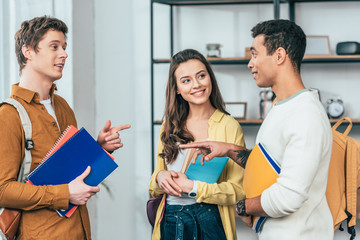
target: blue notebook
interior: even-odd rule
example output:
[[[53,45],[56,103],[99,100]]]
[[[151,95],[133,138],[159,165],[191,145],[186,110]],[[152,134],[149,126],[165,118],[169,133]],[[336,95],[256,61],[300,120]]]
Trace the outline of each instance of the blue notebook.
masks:
[[[203,166],[201,165],[200,160],[201,155],[199,155],[196,160],[195,164],[190,163],[188,168],[186,172],[185,173],[189,180],[196,180],[212,184],[212,183],[216,183],[224,168],[229,158],[227,157],[216,157],[209,161],[205,161]]]
[[[84,180],[85,183],[92,186],[97,186],[119,166],[116,163],[110,156],[92,137],[84,128],[82,128],[76,133],[42,163],[28,175],[29,182],[36,186],[49,185],[54,185],[67,184],[83,173],[86,170],[87,166],[91,166],[91,172]],[[69,203],[69,208],[66,210],[57,210],[60,216],[68,216],[68,218],[77,207]]]

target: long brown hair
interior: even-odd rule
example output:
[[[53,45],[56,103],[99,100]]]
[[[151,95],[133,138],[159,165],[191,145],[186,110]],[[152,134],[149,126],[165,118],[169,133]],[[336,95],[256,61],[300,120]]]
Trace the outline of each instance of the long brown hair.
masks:
[[[198,60],[204,64],[211,80],[212,90],[209,98],[211,103],[214,108],[219,110],[224,113],[228,114],[225,109],[225,104],[222,97],[214,74],[209,63],[202,54],[195,50],[191,49],[186,49],[179,52],[172,57],[170,65],[169,74],[166,90],[166,99],[165,110],[163,118],[164,122],[164,130],[161,136],[161,141],[163,142],[164,146],[163,152],[158,155],[166,160],[167,164],[174,162],[176,160],[179,151],[177,143],[188,143],[194,141],[194,137],[192,135],[186,128],[186,122],[189,112],[189,106],[188,102],[184,100],[180,94],[177,94],[177,87],[175,73],[180,64],[188,61],[189,60]]]

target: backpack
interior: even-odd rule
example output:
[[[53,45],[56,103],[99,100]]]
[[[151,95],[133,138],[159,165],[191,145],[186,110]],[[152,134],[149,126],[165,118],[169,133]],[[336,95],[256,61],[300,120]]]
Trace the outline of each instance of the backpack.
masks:
[[[20,170],[18,174],[18,181],[24,183],[29,173],[32,160],[31,154],[30,150],[33,149],[32,132],[32,127],[30,119],[24,107],[16,100],[11,98],[7,98],[4,102],[0,103],[0,106],[6,103],[11,105],[16,108],[19,114],[24,131],[25,137],[25,155]],[[11,240],[15,237],[18,227],[20,220],[21,215],[21,211],[17,210],[8,209],[0,207],[0,240]]]
[[[343,231],[341,224],[344,220],[347,220],[347,228],[350,235],[350,240],[354,239],[356,235],[355,228],[356,220],[357,192],[360,185],[360,176],[359,172],[360,162],[360,142],[348,136],[349,133],[352,127],[352,122],[350,118],[347,117],[340,120],[332,127],[333,141],[331,158],[330,162],[326,194],[327,201],[333,218],[334,226],[334,231],[339,228],[339,230]],[[341,133],[336,129],[347,120],[349,123],[344,133]]]

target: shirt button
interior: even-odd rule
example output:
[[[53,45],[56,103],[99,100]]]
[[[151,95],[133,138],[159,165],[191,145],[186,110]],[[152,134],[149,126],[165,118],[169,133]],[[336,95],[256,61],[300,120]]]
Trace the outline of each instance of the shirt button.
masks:
[[[56,125],[56,123],[54,121],[53,124],[54,128]]]
[[[41,107],[42,110],[44,110],[44,107]]]

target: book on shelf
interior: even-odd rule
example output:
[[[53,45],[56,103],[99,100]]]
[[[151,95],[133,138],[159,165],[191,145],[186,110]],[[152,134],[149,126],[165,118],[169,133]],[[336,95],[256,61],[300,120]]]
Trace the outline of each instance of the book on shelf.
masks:
[[[276,182],[281,170],[280,166],[270,153],[265,147],[262,143],[258,143],[252,150],[245,167],[243,183],[244,191],[247,198],[253,198],[261,195],[263,191],[269,187]],[[263,225],[268,217],[257,217],[253,216],[253,224],[252,228],[257,232],[261,231]]]
[[[43,159],[39,166],[32,171],[28,176],[28,183],[39,186],[46,185],[54,185],[67,184],[69,183],[84,172],[89,165],[91,167],[91,171],[88,176],[84,179],[84,183],[91,186],[97,186],[109,175],[115,170],[118,166],[114,160],[114,157],[101,147],[84,128],[78,129],[73,126],[69,126],[60,137]],[[59,215],[69,217],[74,213],[78,206],[69,203],[68,209],[64,210],[57,210]]]
[[[191,163],[193,157],[196,150],[194,149],[188,149],[186,155],[181,171],[183,173],[191,180],[198,180],[204,182],[211,183],[216,183],[224,168],[229,158],[227,157],[216,157],[209,161],[205,161],[203,166],[201,164],[200,159],[202,155],[199,155],[196,160],[195,164]]]

